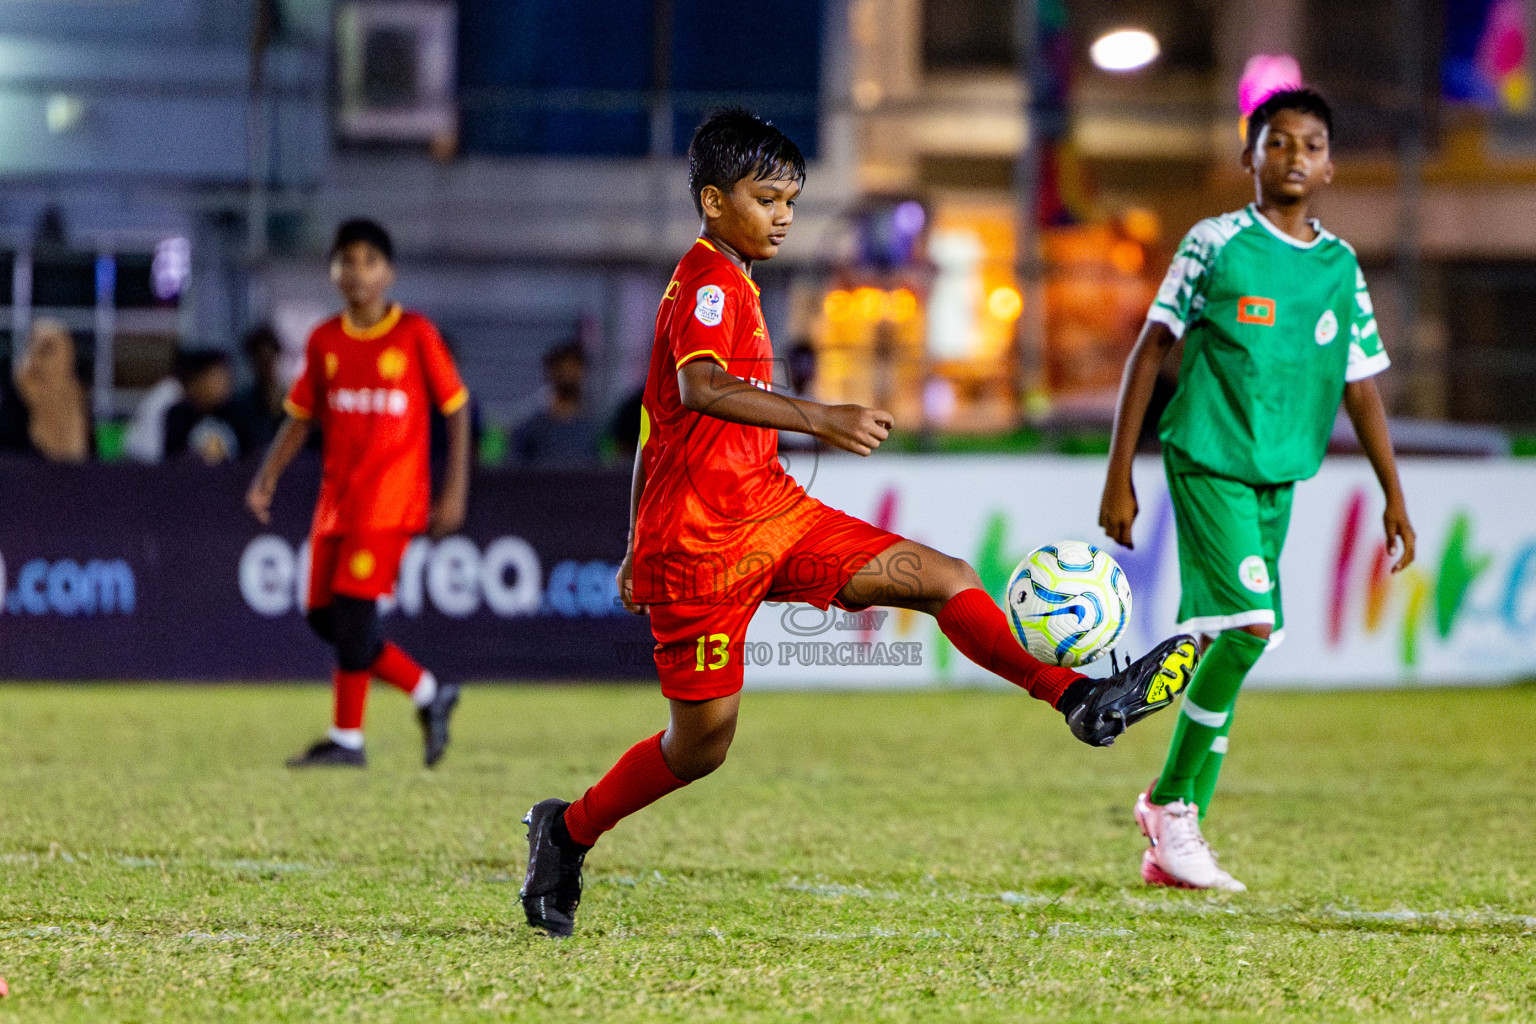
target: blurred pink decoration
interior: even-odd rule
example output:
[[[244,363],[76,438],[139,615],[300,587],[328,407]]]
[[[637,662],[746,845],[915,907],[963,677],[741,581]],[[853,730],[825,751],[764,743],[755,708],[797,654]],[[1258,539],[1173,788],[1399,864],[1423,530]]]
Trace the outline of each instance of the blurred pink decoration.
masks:
[[[1241,114],[1246,117],[1268,97],[1283,89],[1301,87],[1303,80],[1298,61],[1291,55],[1258,54],[1248,59],[1239,83],[1238,96]]]
[[[1495,82],[1501,80],[1517,70],[1524,64],[1527,45],[1523,4],[1518,0],[1496,0],[1488,12],[1487,28],[1479,46],[1478,62]]]

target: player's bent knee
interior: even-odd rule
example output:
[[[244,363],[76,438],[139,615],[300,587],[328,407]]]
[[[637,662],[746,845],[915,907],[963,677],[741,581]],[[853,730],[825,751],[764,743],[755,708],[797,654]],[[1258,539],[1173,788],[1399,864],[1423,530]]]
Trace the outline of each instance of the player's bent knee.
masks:
[[[918,573],[922,589],[914,602],[886,602],[936,615],[949,600],[965,590],[984,587],[980,577],[967,561],[931,548],[921,547],[918,552],[921,562]]]
[[[1242,632],[1246,632],[1262,640],[1268,641],[1272,635],[1273,631],[1273,625],[1262,623],[1255,623],[1239,627]]]
[[[965,559],[951,558],[954,563],[959,585],[956,589],[956,593],[969,589],[984,589],[982,581],[976,570]]]
[[[725,762],[734,736],[735,724],[734,720],[702,734],[686,737],[669,737],[663,744],[663,756],[675,777],[684,782],[696,781],[718,770]]]
[[[967,590],[983,588],[983,584],[978,574],[970,564],[963,559],[936,552],[936,569],[929,577],[930,586],[929,591],[939,602],[939,607],[953,597]]]
[[[375,601],[338,595],[335,599],[332,614],[338,665],[344,671],[361,671],[369,668],[378,658],[384,646],[378,619],[377,607]]]
[[[690,751],[685,757],[680,758],[681,764],[672,768],[675,776],[685,782],[693,782],[708,776],[723,766],[727,758],[729,746],[729,742],[713,744]]]

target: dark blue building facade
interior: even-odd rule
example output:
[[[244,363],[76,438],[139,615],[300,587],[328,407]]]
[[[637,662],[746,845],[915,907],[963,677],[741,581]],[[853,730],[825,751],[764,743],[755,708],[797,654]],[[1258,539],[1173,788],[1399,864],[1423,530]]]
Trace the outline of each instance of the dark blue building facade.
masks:
[[[709,109],[727,103],[741,104],[775,121],[813,157],[817,147],[823,8],[820,0],[789,0],[774,6],[771,17],[752,5],[696,0],[595,0],[575,6],[564,0],[461,0],[459,70],[462,148],[466,154],[492,156],[529,155],[623,157],[683,154],[693,129]]]

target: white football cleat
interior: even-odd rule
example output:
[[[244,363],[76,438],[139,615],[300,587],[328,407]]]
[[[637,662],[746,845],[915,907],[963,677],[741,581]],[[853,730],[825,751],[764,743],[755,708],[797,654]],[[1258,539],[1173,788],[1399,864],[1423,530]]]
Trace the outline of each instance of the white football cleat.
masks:
[[[1143,858],[1141,875],[1150,884],[1196,889],[1212,889],[1229,892],[1246,892],[1246,886],[1217,865],[1215,855],[1199,830],[1198,806],[1179,799],[1160,806],[1149,800],[1150,789],[1139,795],[1135,808],[1135,817],[1143,833],[1152,845]]]

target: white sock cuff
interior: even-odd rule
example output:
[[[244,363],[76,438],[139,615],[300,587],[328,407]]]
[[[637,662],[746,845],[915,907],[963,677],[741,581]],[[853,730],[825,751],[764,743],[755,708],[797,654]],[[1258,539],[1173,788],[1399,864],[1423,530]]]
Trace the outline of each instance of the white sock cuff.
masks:
[[[364,745],[363,731],[359,729],[343,729],[332,726],[328,731],[328,738],[338,745],[351,750],[361,750]]]
[[[410,697],[414,705],[419,708],[425,707],[430,704],[437,694],[438,685],[434,675],[429,671],[424,670],[418,682],[411,692]]]
[[[1228,715],[1226,712],[1216,712],[1202,708],[1195,704],[1186,696],[1183,702],[1183,713],[1196,723],[1211,728],[1220,728],[1226,723]]]

